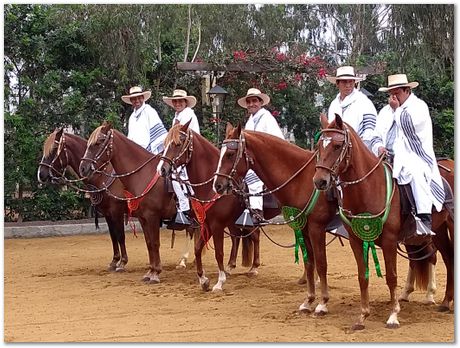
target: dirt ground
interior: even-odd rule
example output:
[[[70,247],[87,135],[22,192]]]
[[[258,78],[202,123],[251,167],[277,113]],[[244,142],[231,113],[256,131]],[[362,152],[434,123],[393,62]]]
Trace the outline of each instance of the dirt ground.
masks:
[[[296,283],[303,270],[301,265],[294,264],[294,248],[282,248],[270,242],[266,236],[261,236],[261,266],[257,277],[249,277],[244,273],[248,270],[239,265],[224,285],[224,292],[201,292],[193,265],[185,269],[175,269],[185,238],[183,232],[178,232],[174,249],[170,249],[171,231],[163,230],[161,252],[163,268],[160,285],[146,285],[140,280],[146,269],[147,253],[142,232],[135,238],[132,233],[127,233],[128,264],[126,273],[110,273],[105,269],[111,258],[111,246],[108,234],[64,237],[27,239],[8,239],[4,241],[4,341],[9,342],[454,342],[454,313],[437,313],[435,306],[423,305],[424,294],[420,291],[413,292],[410,303],[401,302],[400,329],[385,329],[385,323],[389,315],[388,292],[384,279],[378,278],[372,266],[370,284],[371,316],[366,320],[366,330],[354,332],[349,329],[359,313],[359,292],[355,262],[347,241],[343,248],[337,240],[328,246],[329,278],[330,290],[329,313],[323,317],[298,314],[297,309],[305,299],[306,289]],[[293,232],[285,226],[267,227],[266,232],[279,243],[292,244],[294,239]],[[204,267],[213,287],[217,279],[217,269],[212,248],[204,255]],[[439,256],[437,271],[437,303],[442,300],[445,281],[445,268]],[[399,257],[398,274],[398,294],[403,287],[407,269],[407,261]],[[226,239],[226,262],[228,258],[230,241]],[[383,266],[383,258],[379,250],[379,258]]]

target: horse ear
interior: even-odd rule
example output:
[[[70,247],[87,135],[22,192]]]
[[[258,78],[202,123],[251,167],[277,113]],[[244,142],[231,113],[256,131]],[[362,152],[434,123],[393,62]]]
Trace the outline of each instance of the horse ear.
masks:
[[[109,121],[105,120],[102,125],[102,129],[106,132],[111,129],[112,129],[112,123]]]
[[[344,128],[343,127],[343,121],[341,117],[337,114],[335,114],[335,118],[336,126],[340,129]]]
[[[324,129],[328,127],[328,119],[325,113],[320,113],[320,118],[321,128]]]
[[[189,121],[182,126],[182,130],[185,131],[187,131],[190,124],[192,120],[191,118]]]
[[[239,122],[236,129],[236,136],[237,136],[239,137],[241,133],[242,127],[240,122]]]
[[[226,136],[227,139],[231,133],[232,132],[234,128],[232,124],[229,122],[227,122],[226,127],[226,132],[225,130]]]

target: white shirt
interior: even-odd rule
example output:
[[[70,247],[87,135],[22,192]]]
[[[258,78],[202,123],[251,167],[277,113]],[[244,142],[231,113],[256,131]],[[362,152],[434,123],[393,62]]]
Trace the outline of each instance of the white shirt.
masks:
[[[143,103],[139,109],[133,111],[129,119],[128,128],[128,138],[154,154],[162,152],[164,148],[163,144],[165,137],[166,139],[167,132],[158,114],[150,105]]]
[[[188,128],[199,134],[200,134],[200,130],[199,123],[197,117],[194,112],[190,107],[187,107],[179,113],[176,112],[172,124],[173,126],[176,122],[176,120],[182,125],[186,124],[190,119],[191,121]]]
[[[248,120],[245,125],[245,129],[267,133],[278,137],[284,139],[282,131],[273,115],[265,108],[261,108],[260,110],[253,115],[251,114]]]
[[[335,118],[335,114],[338,114],[343,120],[345,122],[353,128],[368,147],[370,146],[370,142],[374,136],[374,129],[376,125],[376,118],[377,112],[371,100],[361,92],[355,88],[351,94],[347,96],[342,100],[340,100],[340,92],[331,103],[328,112],[328,122],[332,122]]]

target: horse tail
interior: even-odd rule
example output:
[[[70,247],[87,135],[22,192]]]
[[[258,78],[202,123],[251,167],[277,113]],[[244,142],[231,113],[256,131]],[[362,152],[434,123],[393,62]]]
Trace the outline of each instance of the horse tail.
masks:
[[[409,264],[410,268],[414,271],[415,279],[415,288],[423,291],[427,291],[430,279],[430,264],[436,265],[436,253],[432,244],[428,244],[423,250],[420,250],[420,246],[416,246],[406,245],[406,250],[410,255],[411,259]]]
[[[242,238],[242,266],[245,267],[250,267],[252,264],[254,252],[254,247],[253,242],[251,236],[246,236]],[[244,234],[244,229],[243,232]]]
[[[92,208],[95,219],[95,224],[96,230],[99,230],[98,213],[98,212],[95,206],[93,205],[91,206]]]

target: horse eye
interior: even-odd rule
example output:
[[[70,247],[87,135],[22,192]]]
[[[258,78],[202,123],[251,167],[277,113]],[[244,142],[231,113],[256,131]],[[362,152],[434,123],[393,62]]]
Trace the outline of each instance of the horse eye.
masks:
[[[338,150],[341,149],[341,145],[335,144],[333,147],[334,150]]]
[[[226,156],[226,158],[231,159],[234,155],[234,153],[232,152],[227,151]]]

